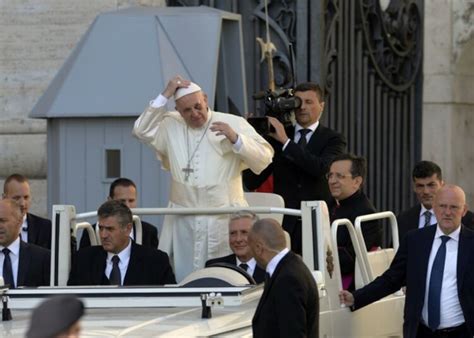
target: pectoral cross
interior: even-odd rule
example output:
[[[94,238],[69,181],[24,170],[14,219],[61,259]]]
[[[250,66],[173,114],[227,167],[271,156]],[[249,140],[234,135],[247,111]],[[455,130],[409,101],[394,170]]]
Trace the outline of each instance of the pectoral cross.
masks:
[[[189,176],[193,171],[194,173],[194,168],[193,170],[190,166],[190,164],[188,161],[187,167],[182,169],[182,170],[185,174],[185,181],[187,182],[189,178]]]

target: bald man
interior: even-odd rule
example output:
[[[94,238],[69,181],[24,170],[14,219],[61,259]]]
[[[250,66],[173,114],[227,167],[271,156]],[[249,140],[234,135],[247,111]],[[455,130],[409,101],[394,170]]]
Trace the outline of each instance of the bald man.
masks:
[[[319,331],[319,298],[316,283],[311,273],[299,256],[291,252],[286,247],[286,242],[283,230],[280,224],[272,219],[262,219],[255,223],[248,236],[248,243],[253,255],[259,266],[265,269],[267,274],[264,291],[257,307],[252,323],[253,334],[254,338],[265,337],[318,337]]]
[[[361,308],[406,286],[404,338],[427,337],[452,337],[465,338],[474,336],[474,232],[464,226],[461,221],[467,210],[464,191],[460,187],[453,185],[444,185],[435,195],[433,209],[439,223],[408,232],[397,253],[389,269],[382,275],[366,286],[352,293],[345,291],[340,291],[340,301],[355,310]]]
[[[0,200],[0,276],[4,278],[4,283],[13,288],[20,286],[44,286],[49,285],[50,275],[50,253],[47,249],[22,241],[20,237],[20,232],[22,221],[22,213],[17,203],[9,199]]]
[[[60,338],[80,338],[81,326],[80,320],[84,313],[84,303],[75,296],[69,295],[59,295],[48,299],[43,302],[33,311],[30,322],[30,326],[26,334],[26,338],[37,338],[41,337]]]

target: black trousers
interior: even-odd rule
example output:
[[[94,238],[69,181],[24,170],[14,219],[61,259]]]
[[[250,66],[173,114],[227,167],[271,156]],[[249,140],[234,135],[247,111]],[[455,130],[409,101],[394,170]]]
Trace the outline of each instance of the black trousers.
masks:
[[[449,328],[433,331],[429,328],[421,323],[418,327],[417,338],[469,338],[471,337],[465,323],[456,327]]]

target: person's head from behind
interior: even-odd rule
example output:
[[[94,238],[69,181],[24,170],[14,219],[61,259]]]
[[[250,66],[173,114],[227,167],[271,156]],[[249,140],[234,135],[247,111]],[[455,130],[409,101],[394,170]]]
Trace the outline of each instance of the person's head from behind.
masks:
[[[448,235],[457,229],[461,224],[462,217],[466,214],[467,210],[466,200],[464,191],[459,186],[453,185],[443,185],[437,192],[434,198],[433,208],[439,227],[444,234]]]
[[[286,248],[286,241],[284,232],[281,226],[275,219],[266,218],[257,221],[252,227],[248,237],[248,242],[252,255],[256,260],[259,266],[265,268],[272,258],[285,248]]]
[[[324,102],[323,91],[319,85],[309,82],[305,82],[307,83],[302,83],[296,86],[294,90],[294,95],[300,99],[301,99],[301,107],[295,110],[295,117],[298,124],[305,128],[306,128],[317,122],[319,120],[324,109]]]
[[[19,237],[22,221],[22,215],[19,205],[13,201],[8,199],[3,199],[5,200],[0,200],[0,245],[4,247],[8,247],[12,243]]]
[[[14,201],[18,204],[23,215],[25,215],[29,210],[31,202],[31,197],[30,186],[27,178],[20,174],[13,174],[5,179],[3,190],[3,199],[10,199]]]
[[[199,86],[192,82],[187,88],[180,88],[176,91],[175,96],[176,109],[190,128],[200,128],[204,126],[207,120],[208,114],[208,104],[207,95],[203,92]]]
[[[431,209],[433,202],[435,196],[438,191],[444,184],[442,177],[442,172],[440,167],[436,163],[429,161],[419,161],[415,166],[412,173],[413,187],[415,193],[419,202],[427,209]]]
[[[237,257],[241,262],[246,262],[252,258],[252,254],[248,244],[248,235],[253,225],[258,219],[257,215],[251,212],[247,211],[240,211],[231,215],[229,223],[229,245],[232,251]]]
[[[84,306],[83,302],[74,296],[62,295],[50,298],[43,302],[33,311],[29,328],[26,335],[27,338],[79,338],[81,329],[80,319],[84,313]]]
[[[340,154],[333,159],[328,172],[326,176],[328,181],[329,189],[333,198],[339,201],[343,200],[351,196],[356,192],[361,189],[365,180],[367,169],[365,158],[356,156],[351,154]]]
[[[132,220],[133,222],[132,214],[129,208],[121,202],[113,200],[109,200],[101,205],[98,210],[98,223],[100,240],[105,251],[115,254],[119,253],[128,246],[130,239],[130,235],[132,227]]]
[[[135,183],[131,180],[127,178],[119,178],[114,180],[110,186],[108,200],[114,200],[119,201],[126,205],[129,208],[137,208],[137,191]]]

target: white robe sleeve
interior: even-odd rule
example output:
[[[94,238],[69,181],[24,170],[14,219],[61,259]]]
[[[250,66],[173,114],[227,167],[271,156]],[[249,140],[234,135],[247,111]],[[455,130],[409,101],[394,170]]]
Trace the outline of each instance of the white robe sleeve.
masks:
[[[249,168],[256,174],[260,174],[272,161],[274,151],[271,145],[260,135],[254,129],[245,119],[241,118],[239,124],[238,133],[242,141],[242,145],[239,151],[232,150],[239,155],[243,163],[242,170]]]
[[[134,136],[142,142],[149,145],[155,150],[157,158],[161,161],[163,169],[170,170],[167,145],[167,133],[162,129],[172,128],[171,123],[166,123],[167,117],[173,118],[175,120],[179,121],[181,118],[178,112],[170,112],[166,110],[166,106],[155,108],[150,105],[146,109],[135,122],[132,133]]]

